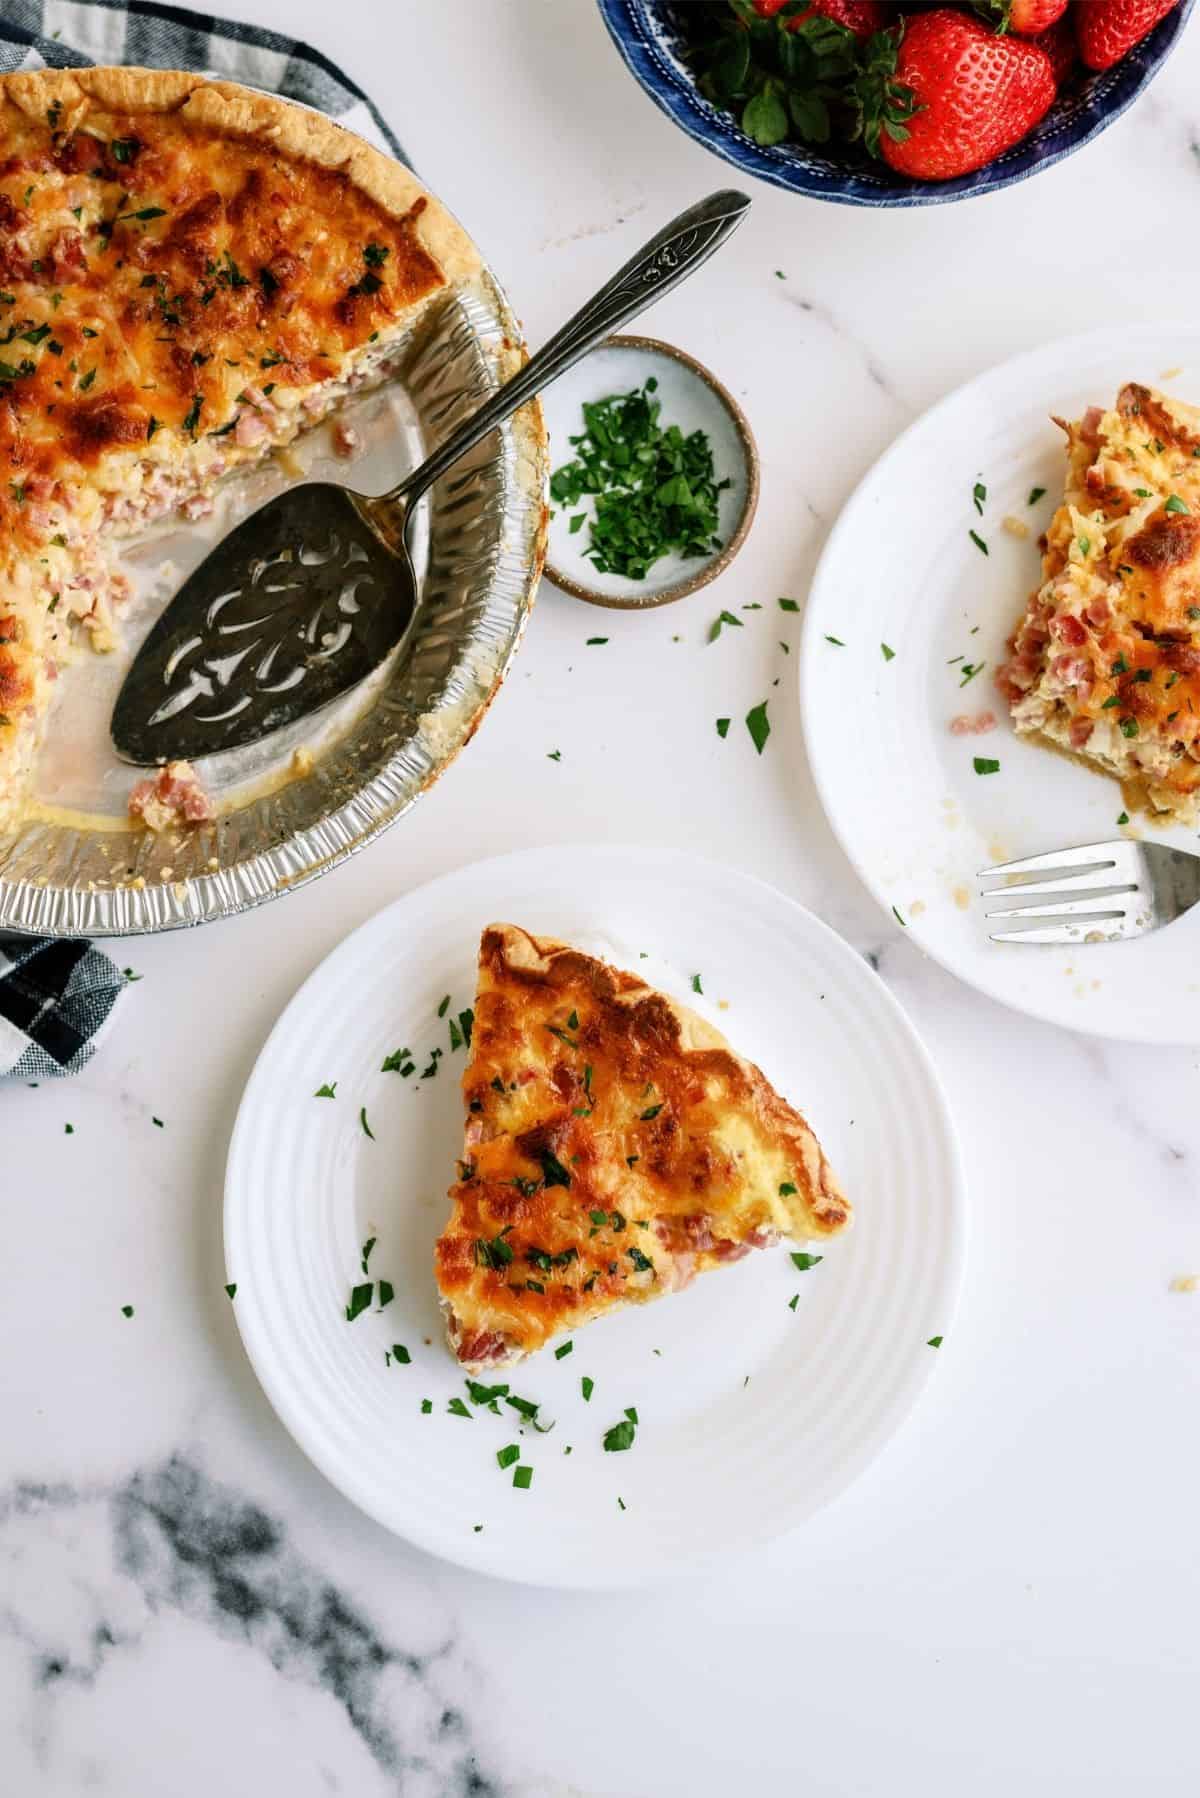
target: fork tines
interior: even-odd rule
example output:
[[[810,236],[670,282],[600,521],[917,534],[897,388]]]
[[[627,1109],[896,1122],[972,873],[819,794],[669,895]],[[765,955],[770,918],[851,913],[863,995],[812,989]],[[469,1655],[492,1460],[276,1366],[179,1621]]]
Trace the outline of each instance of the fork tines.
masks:
[[[1050,852],[994,866],[980,871],[981,883],[998,879],[1000,884],[982,886],[982,898],[1017,901],[985,912],[989,919],[1022,921],[1012,929],[992,932],[992,941],[1067,945],[1082,941],[1113,941],[1139,934],[1145,926],[1141,918],[1146,896],[1141,880],[1141,865],[1136,844],[1124,840]]]

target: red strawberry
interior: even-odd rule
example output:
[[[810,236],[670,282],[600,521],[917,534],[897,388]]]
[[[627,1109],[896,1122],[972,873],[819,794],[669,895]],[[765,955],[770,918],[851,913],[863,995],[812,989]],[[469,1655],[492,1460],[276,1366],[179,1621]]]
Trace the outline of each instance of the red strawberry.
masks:
[[[1057,87],[1061,87],[1067,75],[1077,62],[1078,53],[1075,35],[1070,17],[1062,17],[1055,25],[1032,40],[1049,57]]]
[[[976,9],[1001,31],[1011,31],[1021,36],[1036,37],[1054,25],[1066,11],[1068,0],[976,0]]]
[[[881,0],[813,0],[803,11],[790,15],[786,22],[789,30],[796,30],[804,22],[815,17],[827,18],[849,29],[859,41],[864,41],[887,22],[887,9]],[[762,18],[771,18],[781,11],[787,0],[753,0],[754,9]]]
[[[1118,61],[1178,4],[1178,0],[1087,0],[1073,9],[1080,54],[1084,63],[1093,70],[1107,69]]]
[[[910,17],[896,57],[895,81],[911,90],[918,110],[898,134],[883,128],[878,145],[885,161],[899,173],[926,181],[953,178],[983,166],[1026,135],[1048,110],[1057,91],[1049,57],[1033,44],[988,30],[981,22],[956,11],[940,8]]]

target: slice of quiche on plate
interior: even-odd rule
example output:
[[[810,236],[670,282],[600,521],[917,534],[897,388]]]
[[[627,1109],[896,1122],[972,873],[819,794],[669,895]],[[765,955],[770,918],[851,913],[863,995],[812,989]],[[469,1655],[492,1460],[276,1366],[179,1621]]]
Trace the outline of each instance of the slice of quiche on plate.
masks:
[[[1067,753],[1122,783],[1126,806],[1186,823],[1195,821],[1200,780],[1200,410],[1137,383],[1126,383],[1109,411],[1093,407],[1064,428],[1068,437],[1065,494],[1046,533],[1041,584],[1032,595],[998,678],[1018,732]]]
[[[642,1303],[683,1288],[696,1276],[786,1239],[798,1243],[833,1237],[849,1223],[852,1209],[807,1122],[708,1022],[636,977],[566,944],[505,923],[483,931],[470,1058],[462,1080],[468,1118],[451,1219],[436,1246],[436,1271],[450,1346],[467,1369],[494,1368],[520,1360],[561,1334],[628,1303]]]

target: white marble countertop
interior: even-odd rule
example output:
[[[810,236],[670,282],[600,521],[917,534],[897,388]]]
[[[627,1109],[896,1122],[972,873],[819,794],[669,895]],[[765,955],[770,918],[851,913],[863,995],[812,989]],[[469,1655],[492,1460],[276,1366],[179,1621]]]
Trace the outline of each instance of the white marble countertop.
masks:
[[[605,617],[606,648],[585,649],[596,615],[544,587],[520,657],[479,738],[413,813],[348,867],[276,905],[205,931],[118,946],[140,976],[104,1049],[78,1081],[0,1092],[5,1240],[0,1352],[0,1788],[18,1798],[103,1791],[134,1798],[231,1792],[714,1798],[732,1791],[933,1798],[1194,1793],[1200,1780],[1197,1515],[1200,1478],[1200,1298],[1169,1293],[1172,1276],[1200,1269],[1198,1054],[1107,1045],[1038,1025],[979,998],[923,959],[863,893],[824,823],[804,765],[791,666],[778,647],[795,618],[704,639],[720,606],[803,592],[829,524],[870,461],[920,408],[1006,354],[1101,320],[1135,319],[1197,291],[1200,36],[1195,28],[1146,99],[1083,154],[991,200],[882,214],[810,203],[753,183],[754,213],[730,248],[643,324],[707,361],[743,401],[763,451],[763,499],[748,547],[720,585],[658,615]],[[970,1182],[972,1246],[961,1312],[919,1411],[867,1477],[798,1535],[706,1581],[619,1598],[553,1594],[490,1582],[428,1560],[356,1513],[310,1466],[273,1417],[244,1356],[222,1287],[221,1196],[226,1147],[241,1088],[274,1017],[319,958],[379,906],[425,878],[510,847],[613,836],[696,848],[767,878],[817,911],[875,962],[930,1044],[958,1116]],[[535,343],[671,212],[731,175],[663,118],[629,81],[587,0],[377,7],[368,0],[244,0],[237,10],[331,50],[388,111],[419,167],[465,220],[503,277]],[[780,674],[773,735],[760,761],[747,740],[716,744],[712,718],[741,715]]]

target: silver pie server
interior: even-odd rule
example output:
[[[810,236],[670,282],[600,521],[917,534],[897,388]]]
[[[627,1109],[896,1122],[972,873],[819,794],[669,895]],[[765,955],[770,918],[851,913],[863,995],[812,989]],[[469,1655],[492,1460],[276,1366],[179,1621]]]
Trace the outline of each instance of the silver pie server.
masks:
[[[314,712],[362,681],[398,645],[418,605],[418,584],[408,545],[408,532],[421,497],[472,447],[617,329],[691,274],[733,233],[751,204],[748,195],[725,189],[689,208],[656,234],[534,357],[393,490],[373,499],[330,481],[302,483],[277,496],[237,525],[186,580],[142,643],[115,703],[110,732],[119,757],[141,766],[201,757],[247,745]]]

